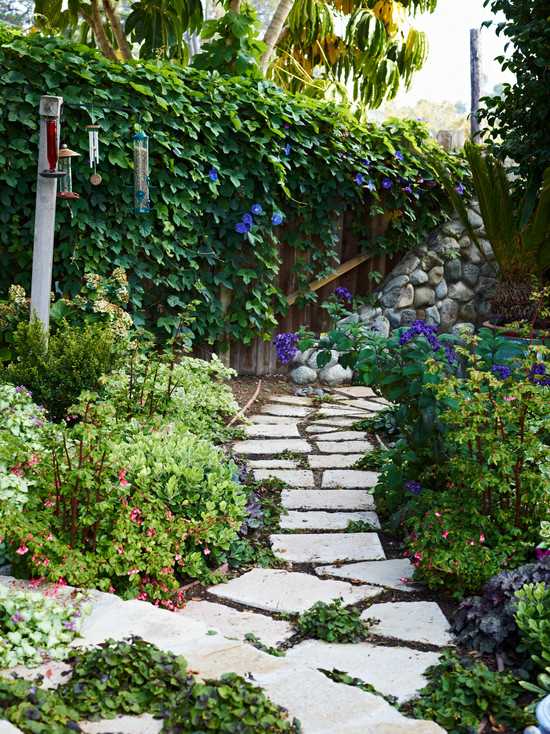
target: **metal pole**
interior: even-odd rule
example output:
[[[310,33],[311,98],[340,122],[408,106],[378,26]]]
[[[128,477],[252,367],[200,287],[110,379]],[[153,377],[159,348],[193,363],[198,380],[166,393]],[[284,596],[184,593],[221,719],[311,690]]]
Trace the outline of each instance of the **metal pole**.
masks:
[[[480,134],[480,125],[478,117],[480,96],[481,78],[481,62],[480,39],[480,34],[478,29],[470,29],[470,61],[471,83],[471,114],[470,118],[471,126],[471,135],[472,141],[476,141]]]
[[[48,169],[46,127],[46,120],[54,118],[57,122],[57,129],[59,137],[59,120],[63,98],[54,96],[41,96],[39,105],[40,125],[34,235],[31,294],[31,317],[37,317],[42,323],[47,333],[49,326],[50,293],[52,284],[52,271],[56,204],[57,184],[57,178],[46,178],[40,175],[41,171]]]

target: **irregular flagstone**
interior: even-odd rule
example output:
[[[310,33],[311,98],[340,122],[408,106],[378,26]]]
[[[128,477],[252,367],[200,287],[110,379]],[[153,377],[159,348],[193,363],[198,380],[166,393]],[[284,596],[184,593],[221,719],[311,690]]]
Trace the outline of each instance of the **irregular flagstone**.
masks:
[[[144,714],[140,716],[119,716],[113,719],[97,721],[82,721],[78,723],[82,731],[86,734],[157,734],[161,731],[163,724],[163,720],[155,719],[150,714]]]
[[[313,424],[306,427],[306,433],[316,433],[320,434],[325,433],[330,433],[334,432],[334,427],[329,425],[321,425]]]
[[[349,431],[336,431],[330,432],[322,431],[322,435],[316,439],[314,435],[310,438],[313,440],[330,441],[358,441],[365,440],[368,435],[364,432],[351,430]]]
[[[424,674],[427,668],[437,663],[439,655],[433,652],[422,652],[404,647],[377,646],[366,642],[349,644],[345,643],[330,643],[314,640],[307,640],[288,650],[286,659],[289,663],[330,670],[335,668],[371,684],[381,693],[394,696],[401,702],[411,699],[427,682]]]
[[[377,585],[405,592],[412,592],[418,588],[403,579],[411,579],[415,568],[408,559],[391,559],[382,561],[369,561],[338,566],[322,566],[314,569],[319,576],[346,579],[352,581]]]
[[[331,533],[319,534],[300,534],[296,535],[284,534],[274,534],[270,536],[270,540],[273,552],[276,557],[291,563],[334,563],[342,561],[384,559],[385,555],[377,533],[363,533],[335,534]]]
[[[0,720],[0,734],[23,734],[19,728],[15,726],[10,722],[6,720]]]
[[[294,418],[286,416],[279,416],[264,414],[256,414],[248,417],[248,420],[256,424],[283,424],[296,425],[301,418]]]
[[[340,581],[323,581],[309,574],[273,569],[255,568],[241,576],[219,585],[210,588],[209,593],[217,597],[270,612],[297,613],[305,611],[318,601],[329,602],[342,597],[344,605],[351,604],[377,595],[381,591],[368,586],[356,586]]]
[[[363,410],[342,405],[336,405],[333,407],[323,407],[317,411],[316,416],[321,417],[337,418],[340,417],[355,417],[357,420],[365,417],[365,413]]]
[[[426,601],[419,601],[415,602],[398,602],[373,605],[361,615],[363,619],[370,617],[379,621],[371,627],[373,633],[402,640],[430,644],[441,647],[452,644],[453,638],[449,631],[448,621],[437,603]]]
[[[311,398],[293,395],[281,395],[279,396],[272,396],[269,398],[271,402],[276,403],[290,404],[293,405],[310,406],[314,404]]]
[[[324,453],[365,453],[372,450],[372,444],[367,441],[323,441],[318,441],[318,450]]]
[[[330,490],[326,489],[316,490],[297,490],[283,490],[281,495],[282,505],[285,509],[301,509],[306,510],[310,509],[347,510],[374,510],[374,500],[372,494],[362,490]]]
[[[202,600],[188,602],[182,611],[176,612],[180,616],[198,621],[210,626],[226,637],[242,640],[248,632],[257,636],[265,645],[274,646],[285,641],[294,635],[295,631],[291,624],[282,620],[275,620],[266,615],[248,610],[244,611],[239,611],[225,605]]]
[[[298,512],[300,511],[292,511],[281,517],[280,528],[287,530],[345,530],[350,522],[355,521],[361,521],[370,523],[375,528],[380,528],[378,516],[373,512],[334,512],[312,511]]]
[[[293,423],[294,424],[254,424],[245,428],[245,434],[250,437],[263,437],[270,438],[293,437],[299,437],[300,435],[297,424]]]
[[[374,487],[378,481],[379,473],[370,471],[354,470],[327,470],[323,473],[322,482],[322,487],[362,488],[369,487]]]
[[[362,415],[357,417],[355,416],[350,417],[340,416],[336,416],[331,418],[327,417],[322,417],[317,420],[311,421],[310,425],[312,428],[316,426],[330,426],[334,431],[334,427],[350,427],[366,416]]]
[[[261,412],[264,413],[276,416],[297,417],[304,418],[311,414],[314,409],[302,406],[296,406],[280,404],[268,404],[262,407]]]
[[[361,399],[357,399],[349,402],[347,404],[350,409],[361,409],[372,412],[379,412],[387,408],[387,404],[383,404],[378,401],[374,401]]]
[[[309,464],[312,469],[341,468],[346,468],[353,467],[357,461],[363,458],[363,454],[332,454],[318,455],[309,455],[308,460]]]
[[[364,386],[349,386],[347,387],[335,388],[334,391],[336,393],[353,398],[366,398],[375,396],[375,392],[370,387]]]
[[[240,454],[275,455],[283,453],[287,451],[298,453],[307,453],[312,450],[311,446],[305,440],[299,439],[264,439],[249,439],[251,440],[239,441],[233,445],[233,451]]]
[[[255,480],[260,481],[270,479],[278,479],[290,486],[295,487],[314,487],[313,473],[309,470],[301,470],[297,469],[293,470],[265,469],[256,469],[253,473]]]
[[[335,683],[317,670],[286,669],[272,674],[256,676],[255,680],[261,686],[272,701],[288,710],[291,718],[294,717],[300,721],[302,734],[446,734],[437,724],[417,720],[407,719],[381,697],[362,691],[356,687]]]
[[[261,460],[249,460],[246,465],[252,469],[264,469],[268,468],[277,469],[295,469],[298,465],[295,460],[271,459],[265,459]]]

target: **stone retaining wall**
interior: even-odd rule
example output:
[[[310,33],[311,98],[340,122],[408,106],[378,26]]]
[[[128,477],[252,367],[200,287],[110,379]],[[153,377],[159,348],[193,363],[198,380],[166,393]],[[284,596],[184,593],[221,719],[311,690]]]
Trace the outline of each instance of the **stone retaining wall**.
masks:
[[[363,322],[366,330],[388,335],[391,329],[406,326],[419,318],[437,326],[442,333],[464,328],[472,330],[485,322],[490,309],[489,300],[496,283],[497,269],[490,243],[484,238],[483,223],[478,210],[472,207],[469,211],[470,222],[480,242],[480,250],[473,242],[459,219],[453,219],[431,235],[424,245],[406,255],[391,272],[379,288],[376,307],[366,306],[339,323]],[[352,377],[351,370],[346,370],[338,364],[338,355],[335,351],[331,360],[323,369],[317,369],[315,350],[297,354],[290,368],[290,377],[298,384],[309,384],[318,381],[332,386],[349,382]]]

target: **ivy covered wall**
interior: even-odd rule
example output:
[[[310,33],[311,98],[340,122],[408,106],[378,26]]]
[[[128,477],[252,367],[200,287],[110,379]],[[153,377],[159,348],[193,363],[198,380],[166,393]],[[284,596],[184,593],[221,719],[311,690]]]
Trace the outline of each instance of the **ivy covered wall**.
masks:
[[[445,162],[459,183],[464,174],[461,161],[442,151],[419,122],[361,126],[336,106],[290,95],[270,83],[235,78],[158,63],[111,63],[87,47],[37,35],[23,37],[0,27],[0,90],[3,107],[0,123],[0,298],[12,282],[30,285],[34,198],[38,128],[38,101],[41,94],[61,95],[65,99],[61,140],[83,155],[73,167],[74,189],[82,195],[78,201],[58,204],[54,274],[57,289],[67,293],[75,291],[84,272],[108,273],[120,265],[129,272],[134,314],[156,328],[172,330],[179,310],[192,301],[198,301],[195,329],[204,342],[229,336],[247,344],[257,334],[269,335],[287,304],[277,286],[281,241],[303,253],[297,266],[301,286],[333,270],[337,215],[346,210],[375,214],[388,213],[392,221],[384,238],[363,244],[373,252],[410,249],[444,217],[445,196],[436,181],[434,163]],[[153,209],[148,215],[133,214],[132,135],[140,128],[149,134]],[[100,127],[100,187],[89,184],[87,125],[92,111]],[[231,291],[232,301],[228,314],[223,318],[219,296],[221,286]]]

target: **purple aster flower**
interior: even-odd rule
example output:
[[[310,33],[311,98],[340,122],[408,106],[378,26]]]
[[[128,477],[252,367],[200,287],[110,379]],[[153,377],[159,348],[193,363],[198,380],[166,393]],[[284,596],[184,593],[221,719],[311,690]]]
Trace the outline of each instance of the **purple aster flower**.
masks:
[[[381,184],[383,189],[387,190],[391,189],[393,185],[392,181],[388,177],[384,177],[382,180]]]
[[[511,368],[505,365],[496,364],[491,368],[492,373],[496,375],[499,379],[504,380],[511,376]]]
[[[273,341],[279,361],[283,364],[287,364],[292,361],[292,360],[298,351],[297,347],[298,337],[298,333],[289,332],[287,333],[282,333],[277,335]]]
[[[395,153],[395,157],[398,161],[403,162],[404,160],[404,156],[402,152],[400,151],[396,151]]]
[[[365,179],[365,178],[362,173],[357,173],[354,178],[354,182],[358,185],[362,185],[364,183]]]
[[[248,233],[250,229],[250,225],[248,225],[243,222],[237,222],[235,226],[235,231],[240,234],[244,234]]]
[[[275,212],[272,216],[272,225],[275,226],[282,224],[283,220],[283,215],[279,212]]]
[[[351,303],[353,299],[353,295],[347,288],[343,287],[337,287],[334,292],[335,296],[342,302],[347,303]]]
[[[415,320],[407,330],[400,335],[399,342],[401,346],[405,345],[418,336],[424,336],[434,351],[441,349],[441,344],[436,336],[437,330],[436,326],[427,324],[425,321],[419,320]]]
[[[209,175],[210,180],[214,182],[218,180],[218,173],[215,167],[212,167],[209,172],[208,177]]]
[[[550,386],[550,376],[547,376],[546,370],[546,366],[543,362],[539,362],[532,365],[529,372],[529,380],[534,384],[541,386]]]
[[[292,148],[292,147],[290,143],[287,143],[284,147],[284,152],[286,156],[289,156],[291,152]]]
[[[458,357],[452,345],[445,343],[444,348],[445,354],[448,364],[451,365],[458,362]]]
[[[456,193],[460,196],[463,196],[465,192],[465,188],[463,184],[462,183],[458,183],[455,187],[455,189]]]
[[[242,218],[242,223],[246,225],[250,230],[250,227],[253,223],[253,218],[251,214],[249,213],[245,213]]]
[[[252,205],[251,209],[251,213],[255,215],[260,215],[263,213],[263,209],[261,205],[258,203]]]
[[[410,480],[404,483],[405,489],[411,493],[416,496],[420,495],[422,489],[422,485],[418,481]]]

